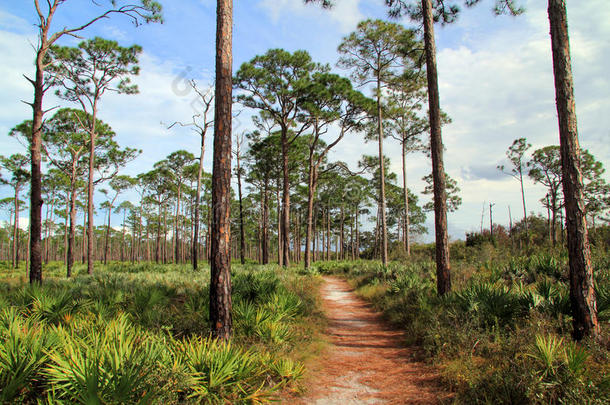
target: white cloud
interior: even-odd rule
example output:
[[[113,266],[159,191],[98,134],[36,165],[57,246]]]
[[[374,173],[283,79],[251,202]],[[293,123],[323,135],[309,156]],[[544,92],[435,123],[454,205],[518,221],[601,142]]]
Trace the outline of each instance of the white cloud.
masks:
[[[288,13],[299,15],[310,18],[329,18],[339,24],[343,33],[349,32],[355,28],[358,22],[365,18],[361,12],[359,6],[362,0],[345,0],[339,1],[329,10],[322,10],[318,5],[308,5],[300,0],[260,0],[259,4],[269,15],[274,23],[278,22],[282,16]]]

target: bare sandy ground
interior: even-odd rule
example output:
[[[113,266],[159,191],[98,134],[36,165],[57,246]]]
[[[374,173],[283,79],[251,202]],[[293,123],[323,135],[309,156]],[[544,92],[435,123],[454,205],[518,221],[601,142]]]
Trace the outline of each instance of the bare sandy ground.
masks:
[[[436,404],[443,399],[447,399],[449,395],[440,385],[438,373],[432,368],[420,362],[415,361],[413,350],[404,345],[404,334],[388,325],[367,303],[357,297],[345,281],[332,277],[325,277],[325,282],[321,288],[324,309],[329,322],[326,333],[329,344],[327,349],[314,363],[309,365],[310,372],[304,384],[307,388],[307,392],[299,398],[287,398],[281,402],[287,404],[344,405],[367,404]]]

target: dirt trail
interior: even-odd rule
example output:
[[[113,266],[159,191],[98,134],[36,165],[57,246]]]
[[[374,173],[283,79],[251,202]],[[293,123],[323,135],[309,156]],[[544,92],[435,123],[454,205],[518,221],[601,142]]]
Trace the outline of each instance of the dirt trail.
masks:
[[[431,368],[414,360],[413,351],[404,346],[404,334],[388,326],[378,313],[374,312],[367,303],[357,297],[345,281],[331,277],[325,277],[325,282],[321,289],[324,309],[330,323],[326,332],[330,346],[310,367],[310,372],[305,385],[308,389],[302,398],[285,400],[284,403],[291,403],[325,405],[334,404],[346,405],[359,404],[435,404],[449,395],[439,387],[438,374]]]

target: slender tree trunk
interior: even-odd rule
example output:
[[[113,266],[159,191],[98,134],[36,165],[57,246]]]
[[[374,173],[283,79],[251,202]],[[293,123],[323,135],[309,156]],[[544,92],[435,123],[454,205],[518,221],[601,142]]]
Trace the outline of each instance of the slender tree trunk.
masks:
[[[63,262],[64,266],[67,266],[68,260],[68,247],[69,231],[70,209],[70,195],[72,191],[68,190],[65,201],[66,207],[65,213],[64,232],[64,253]]]
[[[162,257],[162,261],[165,265],[168,261],[167,242],[167,230],[168,232],[167,223],[167,211],[164,211],[163,220],[163,242]]]
[[[97,101],[94,101],[92,112],[92,122],[90,132],[89,170],[88,177],[87,213],[88,222],[87,226],[88,232],[87,263],[87,270],[88,274],[93,274],[94,268],[94,263],[93,250],[95,245],[94,232],[94,227],[93,223],[94,219],[94,208],[93,204],[94,186],[93,176],[94,178],[95,156],[96,134],[95,128],[97,113]]]
[[[42,283],[42,268],[41,231],[42,207],[43,203],[41,191],[42,176],[41,171],[41,149],[42,139],[43,111],[42,104],[44,93],[44,67],[45,63],[44,58],[46,54],[47,44],[48,25],[45,25],[42,33],[36,60],[36,70],[34,84],[34,100],[32,104],[33,113],[32,130],[32,136],[30,145],[31,167],[30,208],[30,222],[29,226],[30,230],[30,283]]]
[[[547,193],[546,197],[547,213],[547,229],[549,241],[549,243],[552,243],[553,238],[552,237],[551,215],[551,208],[549,195]]]
[[[112,204],[110,204],[108,211],[108,218],[106,230],[104,249],[104,265],[108,264],[107,263],[107,258],[109,251],[110,243],[109,245],[110,239],[110,230],[111,222]]]
[[[203,171],[203,160],[205,148],[205,141],[202,135],[202,142],[200,160],[200,165],[198,173],[197,184],[195,207],[194,232],[193,230],[192,258],[192,262],[193,270],[197,270],[198,266],[198,253],[200,219],[201,191],[201,187]]]
[[[54,224],[55,214],[54,216],[54,211],[56,202],[56,198],[55,193],[53,193],[51,201],[50,214],[47,219],[47,231],[46,238],[49,242],[49,246],[48,244],[49,249],[45,254],[45,258],[47,265],[49,261],[50,251],[52,247],[52,241],[51,228]]]
[[[295,218],[296,224],[296,230],[294,234],[294,260],[298,265],[301,261],[301,215],[300,210],[297,210]]]
[[[174,241],[173,260],[174,264],[178,263],[179,259],[180,252],[179,229],[179,224],[181,192],[181,188],[182,184],[180,182],[178,186],[177,200],[176,211],[174,223],[174,233],[173,237]]]
[[[314,199],[316,187],[316,170],[313,163],[313,154],[310,153],[309,164],[308,187],[308,194],[307,217],[306,227],[305,246],[304,268],[309,269],[311,265],[311,239],[313,228],[313,215]]]
[[[212,250],[209,312],[212,336],[226,341],[232,336],[231,293],[231,282],[230,273],[231,267],[230,252],[231,230],[230,226],[231,166],[232,117],[232,22],[233,4],[232,0],[217,0],[216,68],[216,90],[213,169],[212,184],[212,204],[213,208],[212,233]]]
[[[429,105],[429,115],[431,131],[430,145],[431,150],[434,191],[435,224],[437,289],[438,295],[444,295],[451,290],[449,248],[448,242],[447,219],[446,184],[443,157],[443,147],[441,131],[440,101],[436,60],[436,52],[434,30],[434,22],[432,13],[431,0],[422,0],[422,7],[424,23],[424,39],[427,69]]]
[[[245,264],[245,234],[244,223],[243,210],[242,193],[241,180],[240,159],[239,150],[236,157],[237,169],[238,190],[239,206],[239,210],[240,232],[240,258],[241,264]]]
[[[341,219],[340,220],[340,227],[339,252],[339,256],[340,260],[344,260],[345,259],[344,254],[344,220],[345,220],[344,215],[344,207],[345,206],[341,205],[340,210]]]
[[[282,253],[282,261],[281,265],[285,267],[289,266],[290,262],[290,185],[288,161],[288,146],[287,133],[288,129],[284,127],[282,130],[281,144],[282,150],[282,160],[283,182],[281,230],[282,238],[281,237]]]
[[[15,187],[14,208],[14,216],[13,227],[14,225],[13,234],[13,243],[12,266],[15,269],[17,269],[19,265],[19,245],[20,247],[19,238],[19,214],[20,210],[19,201],[19,187],[17,186]]]
[[[263,216],[262,220],[263,224],[262,235],[262,264],[265,265],[269,263],[269,200],[268,193],[269,183],[266,173],[265,175],[264,191],[263,202]]]
[[[327,220],[326,224],[327,228],[326,231],[327,232],[326,237],[326,260],[330,262],[331,241],[331,233],[330,216],[331,212],[330,211],[330,201],[327,205],[326,214],[326,220]]]
[[[194,233],[193,239],[192,252],[192,260],[193,270],[197,270],[198,266],[198,249],[199,237],[200,215],[201,195],[201,191],[203,171],[203,162],[205,150],[205,131],[201,135],[200,163],[198,172],[195,208]]]
[[[573,87],[566,6],[565,0],[549,0],[548,14],[550,22],[557,109],[559,121],[563,187],[566,210],[570,275],[570,295],[573,319],[573,336],[577,341],[586,336],[599,337],[600,329],[598,322],[592,269],[583,194],[583,185]]]
[[[521,164],[520,162],[519,173],[519,177],[521,189],[522,199],[523,208],[524,220],[524,224],[526,240],[528,240],[529,242],[528,229],[527,212],[524,191],[523,176]]]
[[[314,215],[315,220],[312,221],[313,247],[313,256],[312,258],[314,263],[317,260],[318,256],[318,243],[317,222],[317,215]],[[314,209],[317,214],[317,205],[314,205]]]
[[[126,209],[124,209],[123,212],[124,213],[122,227],[122,233],[121,242],[120,261],[123,262],[125,261],[126,245],[125,241],[126,237]]]
[[[383,149],[383,130],[381,98],[381,82],[379,78],[377,80],[377,104],[378,136],[379,137],[378,142],[380,165],[380,192],[379,196],[380,200],[381,224],[381,255],[382,265],[387,267],[388,257],[388,240],[386,214],[385,185],[385,171]]]
[[[43,252],[45,264],[48,264],[49,258],[49,233],[50,235],[49,229],[50,231],[49,223],[50,217],[49,212],[50,214],[50,209],[49,205],[47,205],[44,225],[44,232],[45,236],[44,239]],[[54,201],[54,196],[52,199],[52,205]]]
[[[410,227],[409,218],[409,200],[407,184],[406,156],[406,146],[403,141],[402,147],[402,164],[403,172],[404,204],[405,208],[404,235],[404,245],[407,256],[410,256],[410,238],[409,225]],[[406,138],[403,136],[403,140]]]
[[[355,225],[356,239],[356,244],[355,248],[356,252],[356,259],[360,259],[360,245],[359,224],[359,206],[357,206],[356,209]]]
[[[282,240],[283,226],[282,224],[283,220],[283,213],[281,200],[280,195],[280,181],[278,178],[277,183],[276,191],[277,211],[277,216],[278,220],[277,227],[277,240],[278,248],[277,252],[278,260],[278,266],[284,266],[283,257],[283,238]]]
[[[74,163],[73,165],[70,188],[69,211],[69,232],[68,237],[67,260],[67,265],[66,263],[67,271],[67,277],[70,278],[72,274],[73,264],[74,266],[74,258],[76,218],[76,168]]]
[[[25,266],[26,270],[26,274],[27,272],[27,271],[29,263],[29,249],[31,238],[31,232],[29,228],[28,227],[28,232],[27,245],[27,249],[25,257],[26,257],[26,264]]]
[[[553,243],[553,247],[557,245],[557,209],[558,211],[557,204],[557,193],[553,193],[551,196],[551,212],[552,216],[551,221],[551,242]]]
[[[86,260],[87,244],[86,240],[87,225],[86,227],[87,219],[87,214],[85,210],[83,212],[83,228],[82,239],[81,254],[81,258],[82,264],[86,264]]]
[[[161,204],[163,204],[159,201],[158,211],[157,226],[156,245],[155,258],[155,262],[158,264],[160,260],[161,246]]]

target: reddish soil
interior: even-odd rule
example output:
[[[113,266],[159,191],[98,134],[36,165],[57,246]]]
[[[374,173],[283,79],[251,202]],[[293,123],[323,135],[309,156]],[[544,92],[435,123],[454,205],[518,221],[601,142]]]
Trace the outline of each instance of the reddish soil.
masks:
[[[356,297],[349,285],[345,281],[332,277],[326,277],[321,289],[324,310],[329,322],[326,334],[329,345],[322,355],[309,365],[310,372],[304,384],[307,390],[302,397],[286,399],[282,403],[327,405],[332,404],[436,404],[450,395],[440,387],[438,373],[432,368],[415,360],[413,349],[406,347],[404,333],[391,327],[364,301]]]

